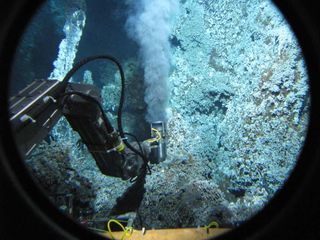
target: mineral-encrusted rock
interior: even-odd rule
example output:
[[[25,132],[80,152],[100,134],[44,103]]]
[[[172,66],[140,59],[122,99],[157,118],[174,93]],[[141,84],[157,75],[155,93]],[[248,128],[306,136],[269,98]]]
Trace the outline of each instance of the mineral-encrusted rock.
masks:
[[[294,167],[305,138],[309,107],[308,78],[300,47],[287,22],[272,3],[264,0],[244,1],[219,1],[188,0],[181,2],[180,16],[177,20],[172,39],[174,50],[173,57],[175,64],[170,80],[171,93],[170,106],[170,115],[168,125],[168,164],[172,164],[167,170],[164,163],[154,169],[153,174],[147,179],[147,192],[140,211],[144,224],[149,227],[163,227],[204,225],[208,223],[210,217],[200,217],[198,213],[214,207],[214,202],[200,199],[198,204],[187,198],[179,198],[184,185],[193,186],[190,178],[197,182],[204,181],[219,187],[224,204],[222,209],[223,217],[212,218],[224,224],[236,225],[246,220],[262,208],[282,185]],[[197,168],[189,168],[187,181],[184,177],[183,164],[189,156],[191,156]]]
[[[170,163],[164,163],[153,167],[153,172],[151,176],[147,177],[146,192],[142,203],[138,211],[138,216],[135,222],[135,227],[139,228],[143,227],[150,228],[163,228],[192,227],[203,226],[204,224],[212,222],[213,220],[224,226],[230,226],[230,220],[231,214],[228,208],[228,202],[225,195],[219,186],[212,181],[206,179],[205,173],[201,171],[201,167],[199,166],[199,162],[191,156],[183,158]]]
[[[67,146],[62,146],[53,142],[50,144],[44,142],[38,146],[26,160],[27,167],[29,168],[35,181],[38,185],[60,210],[76,219],[78,219],[92,215],[94,211],[94,205],[93,203],[96,196],[95,192],[89,179],[79,174],[71,165]]]

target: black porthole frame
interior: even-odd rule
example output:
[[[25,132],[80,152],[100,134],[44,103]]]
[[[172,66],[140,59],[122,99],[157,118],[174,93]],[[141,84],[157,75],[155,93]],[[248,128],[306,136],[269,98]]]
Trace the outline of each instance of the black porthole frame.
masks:
[[[320,137],[320,85],[317,79],[320,74],[320,43],[319,38],[320,28],[316,23],[318,19],[316,5],[313,1],[293,0],[276,0],[274,1],[286,18],[296,35],[304,54],[310,80],[311,106],[310,119],[306,141],[295,169],[284,186],[261,212],[236,229],[215,239],[320,239],[319,221],[320,215],[320,208],[317,204],[320,200],[320,189],[317,185],[320,181],[320,159],[319,155]],[[0,87],[0,181],[0,239],[15,239],[19,236],[24,237],[42,236],[48,239],[105,239],[88,231],[58,211],[34,184],[16,150],[15,143],[10,131],[7,108],[8,98],[8,84],[10,72],[10,68],[19,38],[36,10],[44,1],[38,0],[13,0],[0,2],[0,72],[1,76]]]

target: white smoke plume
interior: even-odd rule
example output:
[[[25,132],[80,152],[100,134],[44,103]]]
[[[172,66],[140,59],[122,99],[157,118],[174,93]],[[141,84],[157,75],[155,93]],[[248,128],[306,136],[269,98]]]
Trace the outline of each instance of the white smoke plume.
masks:
[[[144,69],[144,80],[146,89],[145,94],[145,101],[147,104],[147,112],[146,119],[148,122],[161,121],[167,121],[167,116],[166,111],[169,100],[169,93],[167,84],[171,62],[170,57],[171,49],[169,39],[171,32],[173,19],[177,12],[179,7],[179,0],[135,0],[129,1],[129,5],[133,8],[133,10],[128,19],[126,25],[129,36],[137,42],[140,48],[140,54]]]
[[[61,42],[59,46],[59,50],[58,57],[54,62],[54,70],[50,73],[49,79],[62,80],[68,72],[72,67],[78,50],[78,46],[82,36],[83,30],[85,26],[86,20],[86,13],[82,10],[77,10],[69,15],[66,20],[63,30],[65,34],[65,38]]]

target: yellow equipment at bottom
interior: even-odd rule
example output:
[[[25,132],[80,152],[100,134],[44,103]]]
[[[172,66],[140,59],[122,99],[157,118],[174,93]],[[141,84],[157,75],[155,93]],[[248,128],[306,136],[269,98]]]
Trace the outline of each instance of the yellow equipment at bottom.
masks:
[[[124,232],[122,231],[116,232],[112,232],[113,239],[138,240],[174,240],[178,239],[189,240],[203,240],[212,238],[220,235],[230,230],[231,229],[221,228],[184,228],[180,229],[167,229],[147,230],[145,231],[132,229],[130,234],[126,237],[124,237]],[[104,236],[110,238],[110,234],[107,232],[103,233],[100,233]]]

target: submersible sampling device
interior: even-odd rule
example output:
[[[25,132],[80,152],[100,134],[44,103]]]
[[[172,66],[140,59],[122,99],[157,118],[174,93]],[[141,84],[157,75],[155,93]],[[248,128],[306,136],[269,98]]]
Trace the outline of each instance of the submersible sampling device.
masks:
[[[166,140],[167,136],[166,129],[166,123],[161,121],[151,122],[151,136],[150,151],[149,158],[151,163],[155,163],[157,164],[165,160],[167,156]]]
[[[79,133],[82,141],[87,147],[95,160],[101,172],[107,176],[118,177],[124,180],[130,179],[133,181],[141,177],[145,176],[146,172],[150,172],[149,163],[157,164],[165,160],[166,156],[166,127],[165,123],[160,121],[151,123],[151,138],[144,141],[139,141],[136,137],[129,133],[124,132],[122,126],[122,110],[124,102],[125,90],[125,79],[124,72],[119,62],[111,56],[105,55],[100,55],[86,58],[75,65],[66,75],[62,81],[54,80],[36,80],[30,84],[16,95],[10,99],[10,119],[17,144],[23,156],[28,156],[39,142],[45,139],[61,117],[65,117],[73,129]],[[69,83],[70,79],[77,70],[84,65],[98,59],[102,59],[109,60],[116,64],[119,70],[121,78],[121,92],[117,118],[118,130],[113,127],[104,112],[99,89],[93,85],[74,83]],[[132,136],[136,141],[134,144],[129,142],[126,136]]]

